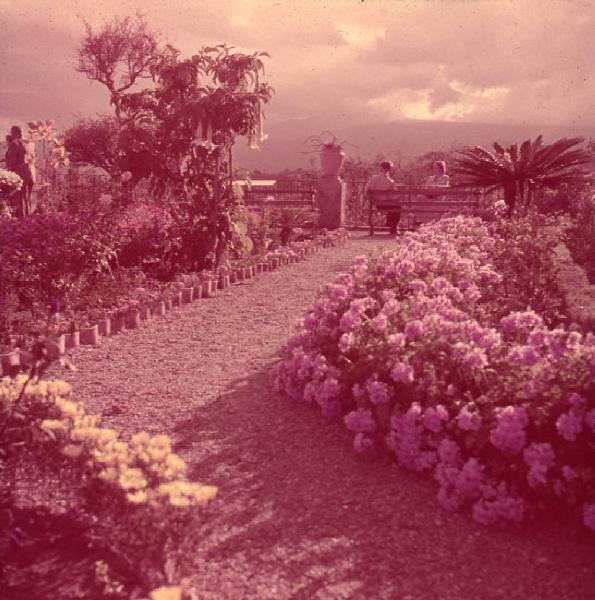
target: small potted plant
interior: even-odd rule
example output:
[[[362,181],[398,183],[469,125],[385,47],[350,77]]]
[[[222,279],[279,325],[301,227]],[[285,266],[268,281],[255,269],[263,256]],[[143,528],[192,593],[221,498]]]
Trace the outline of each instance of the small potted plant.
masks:
[[[309,137],[304,143],[307,147],[303,154],[318,153],[323,173],[323,177],[337,178],[343,164],[345,157],[345,153],[342,145],[350,143],[345,141],[338,142],[336,137],[332,132],[325,130],[320,135]]]
[[[101,309],[94,308],[86,311],[80,322],[80,341],[81,345],[91,345],[95,346],[99,344],[100,335],[99,328],[99,322],[103,317]]]
[[[10,336],[8,336],[0,342],[0,368],[4,375],[11,375],[13,369],[18,368],[20,361],[19,351],[14,348],[14,339]]]

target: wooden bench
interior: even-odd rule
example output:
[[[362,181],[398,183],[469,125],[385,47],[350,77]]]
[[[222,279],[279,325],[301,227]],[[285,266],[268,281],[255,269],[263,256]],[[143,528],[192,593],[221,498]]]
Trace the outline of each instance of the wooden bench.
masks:
[[[315,200],[316,194],[314,189],[303,189],[275,187],[263,187],[244,190],[243,202],[246,206],[256,208],[277,208],[286,207],[307,208],[311,210],[317,210],[317,205]]]
[[[398,186],[391,190],[368,190],[369,203],[369,225],[370,235],[374,235],[374,212],[387,212],[400,210],[401,214],[400,229],[411,229],[420,224],[446,216],[469,213],[479,208],[482,195],[481,190],[460,188],[419,186],[414,187],[406,186]]]

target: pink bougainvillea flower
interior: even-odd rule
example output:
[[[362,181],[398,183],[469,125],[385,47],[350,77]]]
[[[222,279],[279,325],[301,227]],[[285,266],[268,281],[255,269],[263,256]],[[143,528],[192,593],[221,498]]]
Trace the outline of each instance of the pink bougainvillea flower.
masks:
[[[396,362],[393,366],[391,370],[391,377],[395,382],[410,383],[414,382],[414,370],[412,366],[408,364],[401,362]]]

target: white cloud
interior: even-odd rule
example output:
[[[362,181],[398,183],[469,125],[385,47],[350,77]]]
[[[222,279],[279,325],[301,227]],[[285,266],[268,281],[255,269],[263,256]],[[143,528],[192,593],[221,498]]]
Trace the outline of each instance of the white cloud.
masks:
[[[346,42],[351,45],[360,48],[373,48],[377,45],[378,41],[384,39],[386,35],[386,29],[382,27],[365,27],[360,25],[345,23],[337,24],[337,31]]]
[[[151,26],[187,55],[204,45],[225,42],[245,51],[267,50],[273,58],[266,61],[269,81],[278,91],[266,111],[270,122],[298,116],[317,115],[322,121],[340,118],[362,123],[389,118],[507,122],[595,124],[592,100],[595,95],[595,78],[592,74],[592,58],[595,54],[595,5],[581,0],[414,1],[376,0],[368,2],[357,0],[204,0],[195,3],[179,0],[105,0],[97,4],[89,0],[18,0],[0,0],[0,10],[5,14],[0,41],[0,65],[3,86],[0,98],[0,120],[56,117],[64,124],[76,113],[87,115],[109,108],[105,92],[99,84],[90,84],[73,70],[77,43],[83,32],[82,19],[90,20],[95,27],[115,15],[145,12]]]

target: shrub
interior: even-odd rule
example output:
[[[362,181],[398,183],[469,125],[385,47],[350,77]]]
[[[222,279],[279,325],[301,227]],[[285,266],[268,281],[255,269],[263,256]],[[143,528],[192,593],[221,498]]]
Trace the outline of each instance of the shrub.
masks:
[[[277,372],[277,385],[291,397],[317,403],[326,416],[342,416],[346,427],[355,433],[354,446],[358,452],[376,444],[387,447],[403,465],[414,470],[432,472],[439,485],[438,499],[447,509],[471,506],[475,520],[486,524],[501,520],[519,521],[534,508],[564,503],[585,513],[585,524],[595,530],[595,480],[593,446],[595,431],[595,336],[548,327],[539,313],[529,309],[511,312],[503,274],[495,267],[502,264],[501,244],[507,244],[505,237],[497,239],[479,219],[461,217],[444,220],[405,236],[397,250],[370,257],[359,257],[350,271],[326,286],[285,347]],[[526,266],[543,267],[530,259]]]
[[[24,219],[0,221],[0,278],[4,290],[15,289],[21,300],[29,307],[36,305],[47,306],[53,301],[67,302],[69,295],[75,287],[82,284],[85,275],[106,268],[112,255],[110,231],[101,221],[87,216],[75,216],[65,213],[37,214]]]
[[[163,435],[151,436],[145,432],[134,435],[130,441],[121,440],[116,431],[100,427],[98,417],[86,414],[82,405],[69,399],[70,387],[66,382],[31,379],[22,374],[13,380],[6,378],[0,382],[0,429],[2,436],[2,459],[18,457],[33,448],[41,448],[36,458],[52,468],[60,478],[70,471],[69,484],[75,487],[78,498],[77,513],[89,539],[100,540],[142,583],[145,592],[165,583],[178,583],[184,570],[192,564],[192,546],[198,535],[201,519],[197,510],[216,495],[217,488],[188,481],[185,477],[186,466],[183,460],[172,452],[170,439]]]
[[[551,325],[555,325],[564,319],[564,306],[563,295],[558,286],[556,277],[557,267],[555,256],[555,249],[566,237],[567,220],[563,217],[545,216],[531,210],[527,215],[512,219],[504,219],[498,218],[490,224],[489,229],[492,238],[495,242],[490,254],[494,268],[502,275],[502,284],[499,290],[499,301],[493,303],[500,316],[513,311],[523,310],[529,306],[536,311]]]
[[[4,169],[0,169],[0,193],[9,194],[17,191],[21,189],[23,183],[21,177],[16,173],[12,171]]]
[[[145,270],[149,270],[159,264],[167,252],[168,239],[171,234],[172,221],[167,212],[161,207],[145,203],[142,203],[127,207],[115,215],[117,232],[120,240],[118,255],[119,264],[123,267],[140,267]]]

